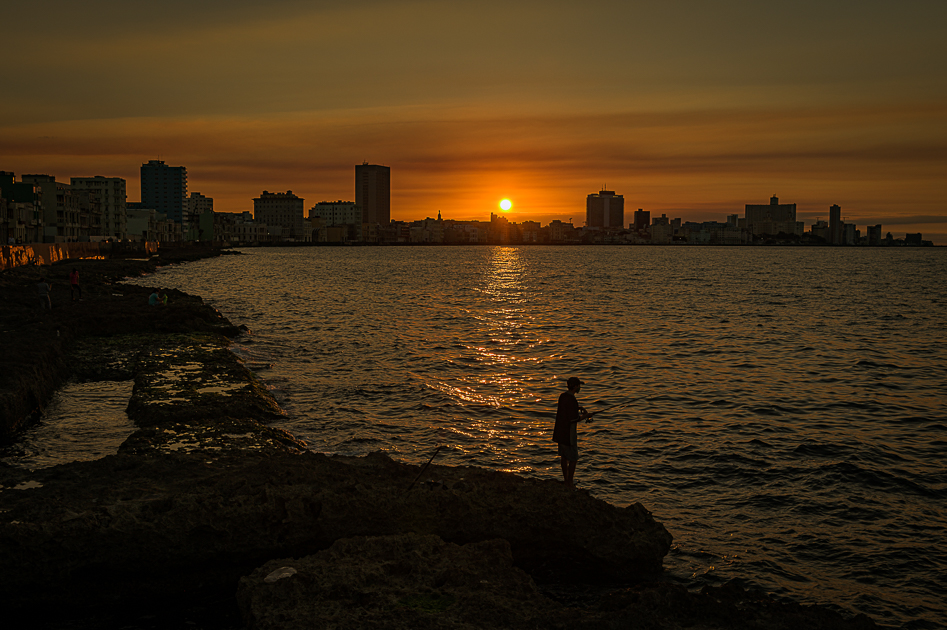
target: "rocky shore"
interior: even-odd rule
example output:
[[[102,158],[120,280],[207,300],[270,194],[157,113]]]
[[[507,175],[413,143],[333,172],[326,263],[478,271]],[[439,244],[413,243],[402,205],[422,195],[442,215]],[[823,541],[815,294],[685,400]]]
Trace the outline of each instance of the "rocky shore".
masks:
[[[32,471],[0,465],[0,585],[6,622],[53,628],[513,628],[874,628],[867,617],[847,618],[825,608],[776,601],[733,584],[696,593],[660,580],[662,562],[671,547],[671,534],[639,503],[621,509],[580,492],[567,492],[558,481],[530,479],[471,467],[430,466],[418,479],[420,469],[377,453],[363,458],[329,457],[311,452],[296,438],[267,424],[283,413],[266,390],[227,348],[228,338],[243,333],[197,297],[170,290],[168,306],[147,307],[148,289],[117,283],[119,279],[209,252],[163,253],[161,259],[145,261],[81,261],[0,273],[0,322],[6,351],[0,357],[0,425],[7,440],[37,416],[54,391],[66,381],[135,380],[127,412],[137,429],[112,456]],[[32,290],[41,272],[54,284],[52,313],[38,311]],[[79,269],[84,300],[69,301],[68,271]]]

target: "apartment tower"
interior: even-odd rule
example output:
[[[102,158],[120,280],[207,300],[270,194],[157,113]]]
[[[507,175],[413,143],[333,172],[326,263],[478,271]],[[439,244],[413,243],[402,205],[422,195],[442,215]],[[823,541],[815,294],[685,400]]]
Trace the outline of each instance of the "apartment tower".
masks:
[[[356,165],[355,170],[355,204],[362,209],[362,223],[386,225],[390,224],[390,167],[370,164],[365,162],[361,165]]]
[[[101,205],[102,214],[101,237],[121,240],[127,238],[127,211],[126,182],[123,178],[95,176],[93,177],[71,177],[71,186],[73,190],[91,193]]]
[[[624,228],[624,219],[623,206],[624,200],[622,195],[616,195],[614,191],[602,190],[598,193],[587,195],[586,227],[593,228]]]
[[[185,167],[172,167],[159,160],[152,160],[141,166],[141,203],[143,208],[153,209],[166,215],[167,219],[180,224],[184,222],[188,206],[187,172]]]

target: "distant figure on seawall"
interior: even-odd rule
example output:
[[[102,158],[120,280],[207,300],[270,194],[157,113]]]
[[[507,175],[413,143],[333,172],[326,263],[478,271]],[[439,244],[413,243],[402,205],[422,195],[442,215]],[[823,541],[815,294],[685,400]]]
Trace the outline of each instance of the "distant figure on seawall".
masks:
[[[76,301],[76,292],[78,292],[78,297],[81,302],[82,298],[82,293],[81,288],[79,284],[79,276],[78,272],[76,268],[72,268],[70,275],[69,273],[70,287],[70,292],[72,301]]]
[[[51,299],[49,294],[51,290],[51,286],[45,279],[41,278],[36,285],[40,310],[51,310]]]
[[[584,419],[588,422],[591,418],[586,410],[577,403],[576,395],[580,390],[583,383],[578,377],[570,377],[567,382],[568,391],[562,393],[559,398],[553,435],[553,441],[558,442],[558,450],[560,457],[564,483],[567,488],[574,489],[573,479],[578,458],[577,437],[577,423]]]

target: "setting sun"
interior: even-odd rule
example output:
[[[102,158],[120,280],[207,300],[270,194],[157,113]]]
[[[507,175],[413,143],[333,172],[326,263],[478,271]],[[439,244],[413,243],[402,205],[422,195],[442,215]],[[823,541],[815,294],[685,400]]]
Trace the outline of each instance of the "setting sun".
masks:
[[[512,206],[512,202],[508,199],[503,199],[499,204],[500,208],[504,211],[509,211]]]

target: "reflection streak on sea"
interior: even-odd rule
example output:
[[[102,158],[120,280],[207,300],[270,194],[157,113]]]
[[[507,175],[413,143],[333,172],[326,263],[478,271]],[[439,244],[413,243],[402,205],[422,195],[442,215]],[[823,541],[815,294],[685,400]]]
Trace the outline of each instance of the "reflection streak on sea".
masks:
[[[284,426],[321,452],[359,454],[379,449],[416,464],[427,460],[438,444],[448,444],[438,463],[482,466],[557,479],[560,467],[550,437],[552,413],[567,376],[578,375],[587,383],[579,397],[591,411],[643,397],[580,428],[579,486],[620,506],[640,500],[676,536],[667,564],[669,575],[692,586],[740,577],[767,590],[809,602],[832,601],[890,624],[946,618],[947,564],[944,545],[947,439],[947,342],[947,257],[942,250],[794,248],[472,247],[468,248],[309,248],[262,250],[165,269],[139,283],[176,288],[203,296],[233,321],[253,329],[234,348],[271,388],[288,413]]]

